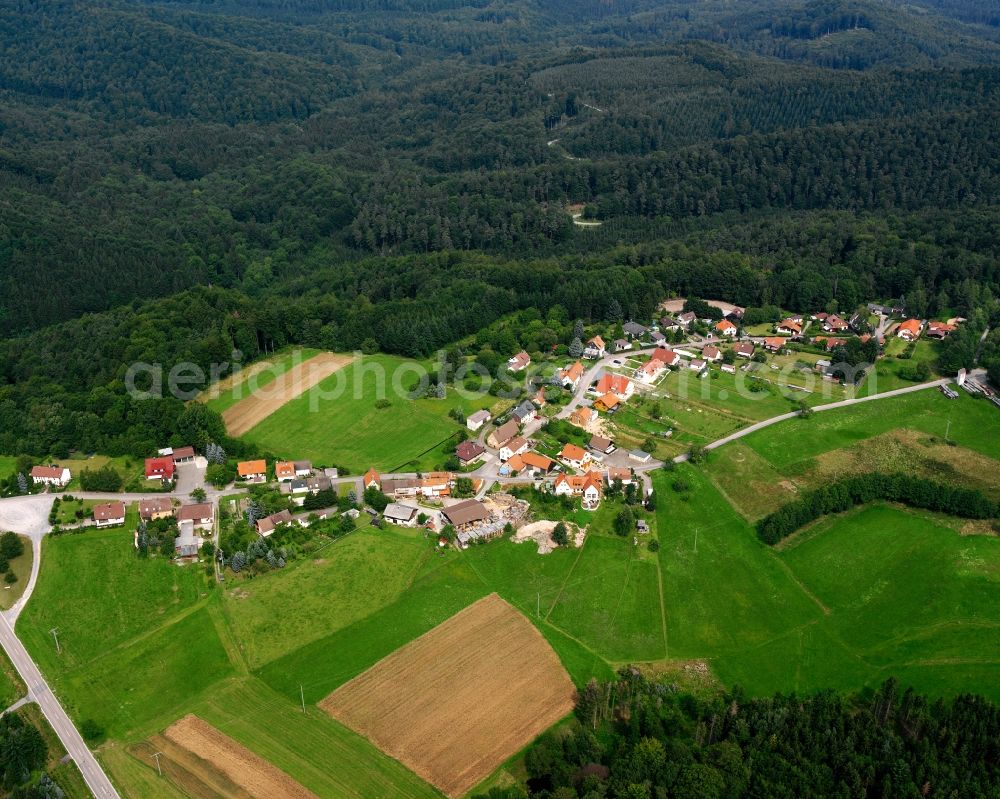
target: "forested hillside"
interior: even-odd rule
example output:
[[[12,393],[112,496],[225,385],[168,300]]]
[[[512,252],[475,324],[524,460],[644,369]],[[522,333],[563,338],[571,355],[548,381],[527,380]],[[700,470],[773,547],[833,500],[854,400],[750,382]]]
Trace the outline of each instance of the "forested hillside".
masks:
[[[423,356],[514,310],[559,308],[573,318],[644,315],[666,294],[683,293],[808,310],[905,295],[928,312],[973,313],[997,293],[1000,174],[1000,47],[995,16],[961,0],[900,4],[883,0],[761,0],[751,3],[627,0],[575,3],[553,0],[17,0],[0,12],[0,295],[0,451],[44,453],[69,447],[138,452],[163,432],[155,414],[128,405],[119,382],[126,362],[185,358],[206,365],[237,347],[248,356],[289,341],[343,350],[369,345],[391,352]],[[567,206],[584,203],[600,227],[574,226]]]

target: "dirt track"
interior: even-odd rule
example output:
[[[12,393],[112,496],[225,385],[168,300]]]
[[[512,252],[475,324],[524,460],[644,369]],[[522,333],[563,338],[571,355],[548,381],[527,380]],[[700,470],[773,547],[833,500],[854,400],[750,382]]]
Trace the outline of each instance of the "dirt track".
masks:
[[[330,353],[321,353],[293,367],[279,376],[271,383],[257,387],[255,382],[256,372],[246,381],[251,395],[237,402],[223,412],[222,417],[230,436],[238,436],[244,434],[291,400],[303,394],[322,380],[352,362],[355,356]]]
[[[316,795],[306,789],[286,774],[218,730],[194,715],[187,715],[163,731],[165,738],[211,765],[240,788],[231,795],[242,796],[244,792],[255,799],[319,799]]]
[[[575,690],[558,657],[534,626],[520,613],[494,594],[477,602],[390,655],[322,700],[320,708],[369,739],[450,797],[461,796],[529,742],[572,710]]]

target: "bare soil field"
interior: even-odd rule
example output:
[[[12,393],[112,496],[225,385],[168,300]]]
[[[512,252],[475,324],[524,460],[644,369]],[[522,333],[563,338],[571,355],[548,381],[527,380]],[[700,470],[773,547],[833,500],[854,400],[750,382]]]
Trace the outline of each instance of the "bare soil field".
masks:
[[[325,698],[319,705],[330,715],[360,733],[450,797],[462,795],[493,772],[503,762],[572,710],[575,688],[555,653],[530,621],[495,594],[483,598],[384,659]]]
[[[321,353],[293,367],[270,383],[255,389],[252,395],[239,401],[224,411],[222,417],[230,436],[238,436],[244,434],[290,401],[298,397],[330,375],[354,361],[354,356],[331,353]]]
[[[274,361],[268,359],[252,363],[247,367],[213,383],[200,395],[199,399],[206,401],[218,398],[224,393],[239,384],[247,381],[274,365]]]
[[[194,715],[187,715],[166,729],[162,737],[158,736],[150,743],[167,746],[164,752],[170,764],[166,773],[170,775],[170,766],[175,770],[175,781],[191,795],[202,797],[221,796],[227,799],[273,799],[279,797],[290,799],[319,799],[286,774],[251,751]]]

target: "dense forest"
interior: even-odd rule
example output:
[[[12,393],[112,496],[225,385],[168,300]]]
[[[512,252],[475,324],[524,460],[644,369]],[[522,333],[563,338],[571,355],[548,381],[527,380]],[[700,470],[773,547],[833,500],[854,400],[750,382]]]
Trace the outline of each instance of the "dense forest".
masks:
[[[525,753],[529,778],[525,787],[496,788],[477,799],[519,799],[528,795],[542,799],[647,799],[651,798],[712,799],[751,797],[863,797],[883,799],[926,796],[988,797],[1000,790],[1000,710],[978,696],[931,701],[891,680],[864,695],[842,696],[835,693],[750,699],[737,689],[723,697],[701,698],[679,691],[674,684],[650,680],[628,667],[613,682],[589,684],[578,699],[575,724],[546,734]]]
[[[287,343],[425,356],[515,311],[595,321],[648,316],[660,299],[675,293],[810,311],[903,296],[914,314],[963,314],[979,332],[996,321],[1000,281],[1000,31],[995,14],[968,0],[768,0],[737,6],[723,0],[587,0],[54,0],[17,0],[0,12],[0,186],[0,452],[40,456],[78,449],[141,454],[174,432],[185,409],[179,401],[135,403],[122,389],[128,363],[225,362],[236,348],[245,360]],[[187,412],[184,431],[214,437],[219,420]],[[970,362],[976,341],[951,346],[949,368]],[[580,203],[600,226],[574,225],[567,206]]]

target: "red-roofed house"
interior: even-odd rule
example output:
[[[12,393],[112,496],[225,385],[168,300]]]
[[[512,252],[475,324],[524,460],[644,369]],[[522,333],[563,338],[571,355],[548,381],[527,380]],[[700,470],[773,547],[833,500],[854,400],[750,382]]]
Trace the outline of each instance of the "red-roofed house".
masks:
[[[922,322],[917,319],[909,319],[899,324],[896,333],[897,337],[901,338],[907,341],[913,341],[919,338],[923,327]]]
[[[522,371],[530,365],[531,361],[530,355],[526,351],[521,351],[507,361],[507,369],[513,372]]]
[[[381,479],[379,473],[371,467],[363,476],[363,486],[366,490],[372,487],[381,488]]]
[[[36,466],[31,469],[30,476],[34,484],[42,484],[62,487],[68,484],[71,480],[71,471],[67,468],[56,466]]]
[[[737,326],[727,319],[724,319],[715,325],[715,329],[720,335],[728,337],[736,337],[738,330]]]
[[[609,393],[613,394],[621,401],[627,401],[633,394],[635,390],[634,384],[626,376],[610,373],[605,373],[599,380],[595,389],[598,395],[603,395]]]
[[[755,349],[753,342],[739,342],[734,345],[733,350],[736,356],[746,358],[750,358],[753,356]]]
[[[175,472],[175,464],[172,456],[148,458],[145,461],[145,477],[149,480],[173,481]]]
[[[604,340],[599,336],[595,336],[587,342],[582,356],[591,360],[603,358],[606,353],[606,346]]]
[[[295,464],[292,462],[277,462],[275,465],[275,473],[276,479],[280,482],[288,482],[294,480],[296,476]]]
[[[703,348],[702,353],[702,358],[707,361],[712,362],[716,362],[722,360],[722,353],[717,347],[710,345]]]
[[[125,523],[126,509],[124,502],[118,501],[109,503],[99,504],[94,506],[92,511],[94,520],[97,527],[104,527],[118,525],[122,525]]]
[[[774,331],[779,334],[791,336],[796,336],[800,335],[802,331],[802,327],[801,323],[797,322],[790,318],[788,318],[777,324]]]
[[[653,383],[666,368],[665,363],[658,359],[652,359],[636,369],[635,374],[636,379],[648,384]]]
[[[560,454],[560,459],[565,463],[573,468],[580,469],[591,460],[590,454],[580,447],[573,444],[566,444]]]
[[[559,372],[559,378],[562,386],[567,389],[575,392],[579,386],[580,381],[584,373],[584,369],[580,361],[576,361],[575,363]]]
[[[596,508],[601,498],[602,478],[600,472],[592,471],[584,475],[569,475],[561,474],[557,476],[553,484],[553,492],[559,496],[581,496],[583,500],[583,507],[588,510]]]
[[[938,321],[930,321],[925,334],[929,337],[941,339],[945,338],[956,329],[956,325]]]
[[[665,366],[672,367],[676,366],[681,362],[681,357],[674,351],[670,349],[659,348],[653,352],[651,356],[653,360],[661,361]]]
[[[764,348],[773,352],[779,352],[783,349],[787,342],[786,339],[779,337],[768,337],[764,339]]]

